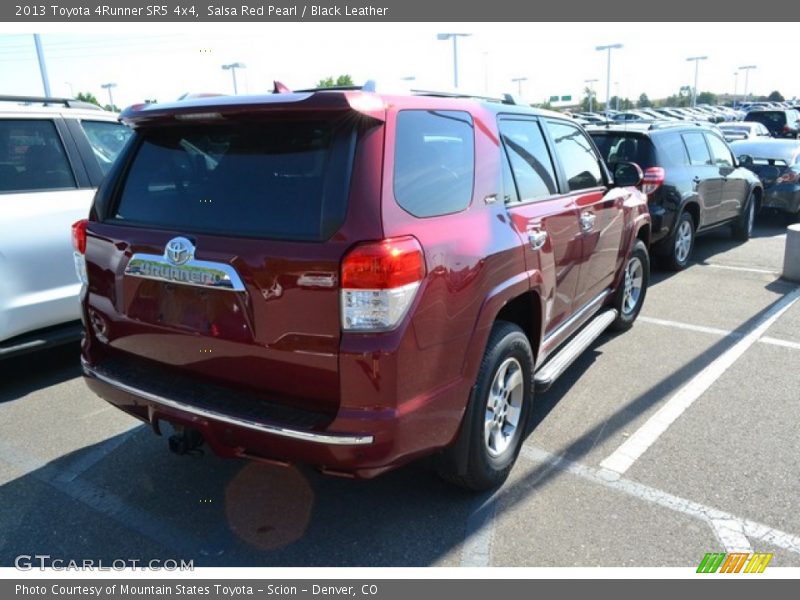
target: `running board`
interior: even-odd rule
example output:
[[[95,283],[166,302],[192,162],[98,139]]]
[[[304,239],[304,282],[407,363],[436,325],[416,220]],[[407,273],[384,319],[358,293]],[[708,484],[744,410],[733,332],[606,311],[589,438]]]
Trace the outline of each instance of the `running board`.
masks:
[[[559,376],[604,332],[616,318],[618,312],[614,309],[608,309],[598,314],[564,346],[534,374],[535,392],[543,392],[548,390]]]

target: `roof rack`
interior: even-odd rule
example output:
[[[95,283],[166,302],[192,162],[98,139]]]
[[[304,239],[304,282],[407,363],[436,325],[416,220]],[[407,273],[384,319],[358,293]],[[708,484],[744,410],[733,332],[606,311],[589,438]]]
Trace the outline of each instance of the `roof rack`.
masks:
[[[62,105],[69,108],[85,108],[99,110],[103,110],[101,107],[94,104],[79,100],[67,98],[30,96],[22,96],[0,95],[0,101],[5,102],[15,102],[28,105],[33,104],[41,104],[45,106],[53,104],[58,105]]]

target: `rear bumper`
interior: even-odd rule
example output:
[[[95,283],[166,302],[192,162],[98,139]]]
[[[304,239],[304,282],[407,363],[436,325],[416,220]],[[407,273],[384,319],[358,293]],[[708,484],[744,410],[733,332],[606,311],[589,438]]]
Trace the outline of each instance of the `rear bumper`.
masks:
[[[150,425],[160,434],[160,421],[190,428],[199,432],[212,450],[220,456],[232,458],[237,457],[283,463],[299,462],[313,465],[330,474],[362,478],[369,478],[406,463],[419,456],[429,453],[442,446],[442,439],[430,435],[431,413],[436,413],[435,405],[442,399],[438,394],[416,405],[416,409],[401,411],[383,408],[356,411],[342,410],[333,418],[317,423],[306,421],[297,426],[261,418],[248,418],[193,403],[191,395],[185,398],[169,397],[148,387],[146,382],[119,379],[82,359],[85,381],[90,389],[109,403]]]
[[[762,208],[768,208],[777,209],[792,214],[797,214],[800,210],[800,186],[793,185],[791,186],[781,186],[766,190],[762,204]]]

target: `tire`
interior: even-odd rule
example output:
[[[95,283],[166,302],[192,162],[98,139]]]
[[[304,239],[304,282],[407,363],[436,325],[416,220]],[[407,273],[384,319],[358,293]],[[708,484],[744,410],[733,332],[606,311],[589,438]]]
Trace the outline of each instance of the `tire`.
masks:
[[[662,257],[662,263],[665,268],[674,271],[679,271],[685,269],[688,264],[694,244],[695,236],[695,225],[694,220],[691,214],[687,212],[682,212],[678,219],[673,233],[669,240],[666,255]]]
[[[750,239],[755,221],[756,205],[754,193],[750,192],[742,214],[732,226],[732,232],[734,239],[741,241],[746,241]]]
[[[617,331],[623,331],[630,328],[638,316],[644,302],[649,282],[650,263],[647,248],[643,241],[637,240],[624,265],[622,279],[615,294],[613,306],[617,311],[617,317],[610,327]]]
[[[439,474],[446,480],[461,487],[474,491],[482,491],[498,487],[506,480],[520,451],[528,422],[533,396],[533,376],[534,360],[528,338],[518,326],[504,321],[497,321],[492,329],[479,371],[472,400],[472,406],[467,409],[459,438],[467,435],[463,460],[446,460],[439,467]],[[453,446],[458,448],[464,440],[460,438]]]

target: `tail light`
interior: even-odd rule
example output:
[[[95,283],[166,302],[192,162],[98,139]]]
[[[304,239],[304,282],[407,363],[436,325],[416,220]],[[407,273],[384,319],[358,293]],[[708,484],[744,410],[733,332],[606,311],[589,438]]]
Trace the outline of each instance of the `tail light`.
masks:
[[[665,177],[665,170],[660,167],[649,167],[644,173],[642,181],[642,191],[648,196],[653,193],[663,184]]]
[[[75,267],[78,278],[83,284],[87,284],[88,280],[86,268],[85,256],[88,220],[83,219],[76,222],[72,225],[72,242],[74,250],[74,259]]]
[[[793,183],[797,182],[800,178],[800,174],[796,171],[789,169],[782,174],[776,179],[776,184],[785,183]]]
[[[424,254],[419,242],[413,237],[409,236],[359,245],[350,251],[342,260],[341,271],[341,313],[343,330],[368,332],[387,331],[395,328],[406,314],[426,273]]]

